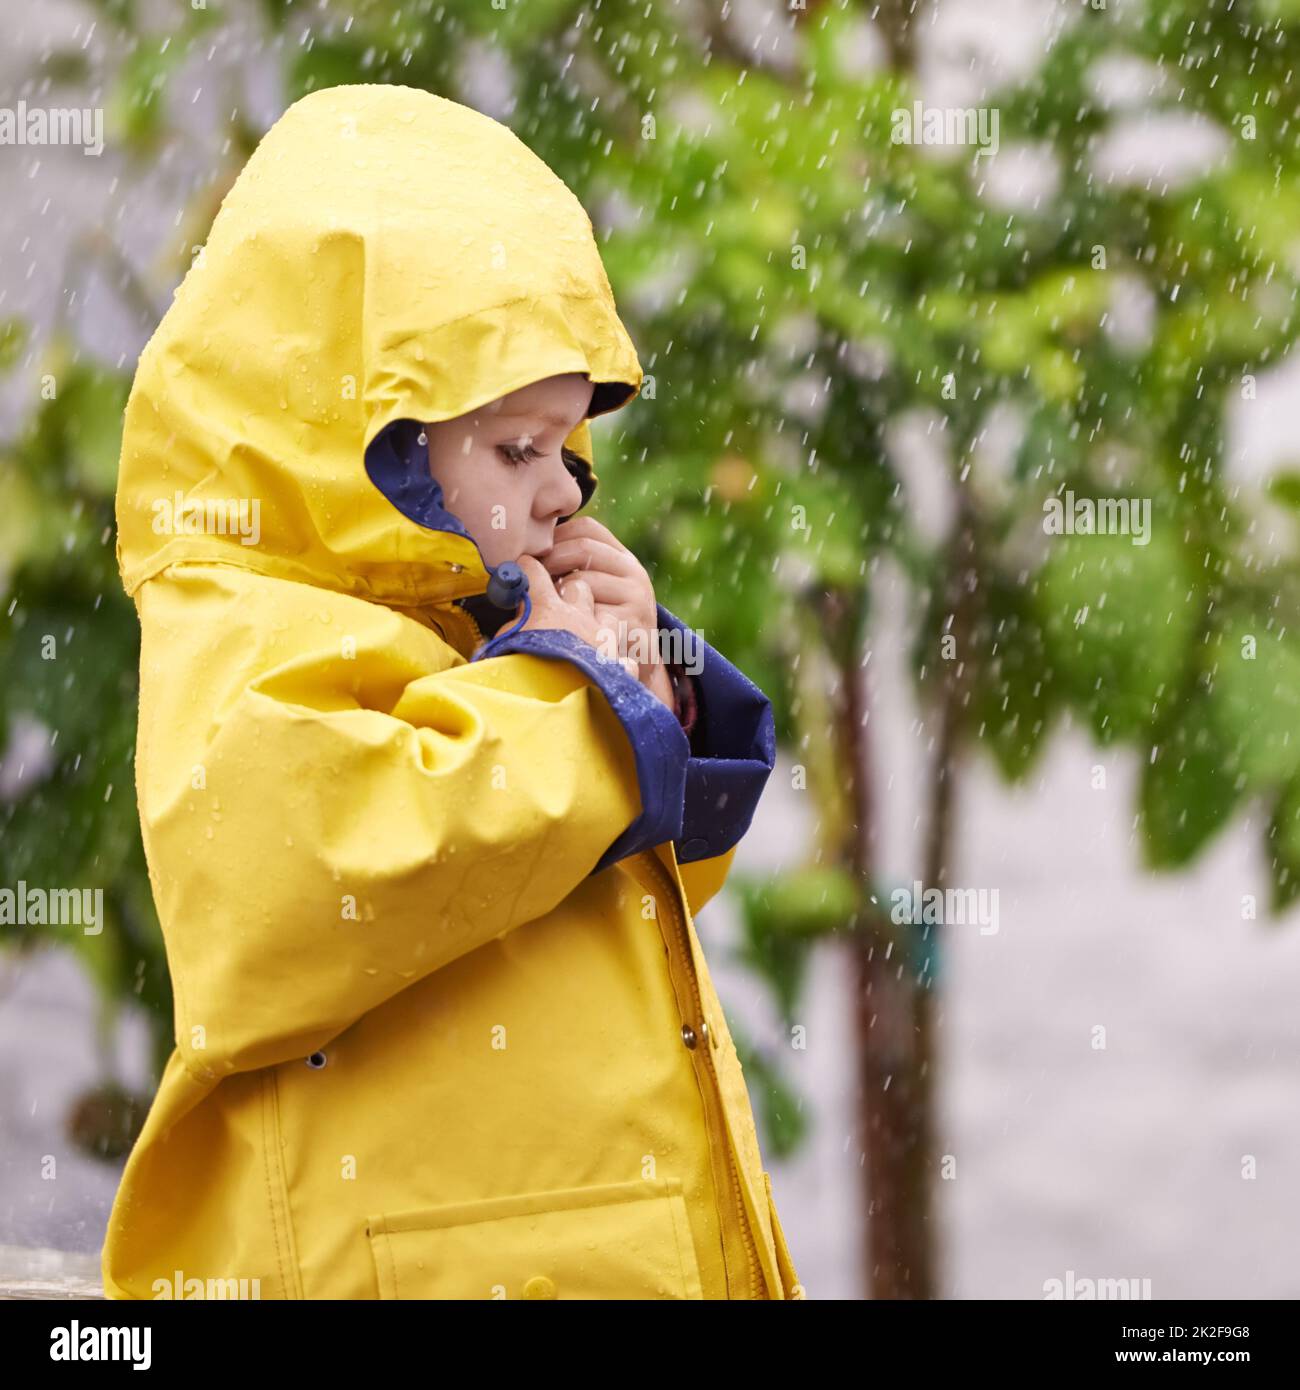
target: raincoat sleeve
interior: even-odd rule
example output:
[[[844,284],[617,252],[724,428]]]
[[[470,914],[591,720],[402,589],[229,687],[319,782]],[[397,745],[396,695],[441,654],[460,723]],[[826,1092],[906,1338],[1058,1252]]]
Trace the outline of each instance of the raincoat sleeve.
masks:
[[[682,828],[673,845],[693,915],[719,891],[732,865],[736,846],[750,827],[760,797],[775,764],[775,725],[770,701],[758,686],[660,603],[657,607],[660,632],[680,634],[669,642],[693,677],[697,703],[697,721],[690,738],[691,753],[686,766]]]
[[[604,658],[594,647],[564,629],[534,629],[509,633],[480,648],[470,660],[487,665],[522,654],[570,664],[601,692],[623,729],[634,758],[641,811],[632,823],[608,845],[590,872],[597,873],[628,856],[681,838],[692,748],[675,715],[640,682],[629,675],[618,662]]]
[[[521,634],[511,655],[469,663],[436,633],[376,603],[223,567],[192,565],[168,572],[142,589],[141,728],[136,770],[140,809],[175,988],[178,1042],[187,1067],[204,1078],[305,1056],[411,983],[559,906],[614,849],[659,842],[679,827],[688,744],[673,715],[638,683],[569,633]]]

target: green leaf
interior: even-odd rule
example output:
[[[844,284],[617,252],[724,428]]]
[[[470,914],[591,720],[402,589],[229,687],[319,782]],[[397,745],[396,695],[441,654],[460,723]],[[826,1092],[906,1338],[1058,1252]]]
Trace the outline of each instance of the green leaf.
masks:
[[[0,319],[0,373],[11,370],[23,353],[28,341],[28,329],[24,321],[15,317]]]
[[[1271,846],[1270,866],[1272,891],[1271,904],[1273,913],[1280,913],[1300,898],[1300,779],[1296,779],[1286,788],[1278,799],[1268,833],[1268,840]]]
[[[1058,691],[1047,656],[1042,629],[1018,587],[999,576],[991,579],[986,596],[986,608],[975,633],[976,658],[975,687],[972,702],[972,727],[976,737],[990,750],[1005,778],[1018,782],[1032,769],[1044,745],[1057,707]]]
[[[1148,545],[1133,544],[1135,537],[1120,535],[1053,536],[1051,554],[1040,574],[1038,592],[1047,650],[1053,664],[1103,744],[1146,730],[1181,686],[1204,599],[1181,542],[1157,521],[1150,529]]]
[[[82,485],[104,496],[112,496],[115,490],[120,456],[124,414],[130,382],[123,376],[94,367],[78,366],[58,397],[70,455],[69,463]]]
[[[819,583],[826,587],[856,589],[864,583],[867,559],[866,538],[869,530],[860,509],[857,491],[843,479],[805,473],[786,489],[778,505],[790,522],[786,545],[791,554],[812,567]]]
[[[1269,480],[1267,491],[1277,502],[1300,511],[1300,469],[1288,469],[1278,473]]]
[[[1300,638],[1268,631],[1265,619],[1241,613],[1227,620],[1207,645],[1206,658],[1211,686],[1211,708],[1218,736],[1234,763],[1244,785],[1253,789],[1277,788],[1300,774]]]
[[[744,939],[737,956],[767,979],[785,1019],[792,1019],[806,970],[809,949],[817,938],[849,926],[861,900],[853,878],[846,871],[832,866],[813,866],[758,880],[732,878],[739,890]]]
[[[11,574],[28,556],[41,532],[42,512],[36,491],[8,457],[0,456],[0,593],[7,592]]]
[[[777,1158],[784,1158],[797,1151],[808,1131],[808,1122],[803,1112],[802,1100],[786,1082],[777,1068],[762,1052],[751,1044],[741,1029],[728,1016],[728,1027],[751,1093],[759,1110],[766,1148]]]
[[[746,901],[750,919],[775,935],[790,937],[813,937],[827,935],[845,928],[860,905],[861,896],[852,874],[833,866],[817,865],[786,872],[766,880]]]
[[[1176,714],[1173,722],[1149,751],[1144,765],[1140,791],[1140,805],[1145,859],[1149,867],[1168,868],[1186,865],[1227,822],[1240,796],[1236,780],[1210,714],[1208,698],[1203,694],[1196,694]]]
[[[289,67],[288,82],[289,91],[295,99],[315,90],[356,83],[364,79],[363,44],[351,38],[333,41],[317,34],[309,48],[298,48]]]
[[[166,126],[165,93],[166,81],[176,64],[185,55],[182,46],[174,42],[165,50],[160,49],[158,38],[141,36],[136,47],[122,63],[110,96],[108,118],[109,128],[122,142],[140,152],[150,149],[161,140]]]

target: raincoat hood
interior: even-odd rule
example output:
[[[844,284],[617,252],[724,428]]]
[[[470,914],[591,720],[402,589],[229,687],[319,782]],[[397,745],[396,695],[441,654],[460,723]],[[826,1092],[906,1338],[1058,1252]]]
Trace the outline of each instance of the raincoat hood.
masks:
[[[399,605],[428,605],[484,592],[489,575],[478,547],[458,519],[443,508],[439,485],[414,461],[412,443],[420,423],[456,418],[540,378],[582,371],[595,383],[589,417],[617,409],[637,394],[643,376],[632,342],[618,315],[589,217],[568,187],[504,125],[465,106],[423,91],[388,85],[349,85],[317,91],[292,105],[266,135],[233,185],[162,322],[142,355],[127,406],[117,500],[119,570],[128,593],[176,562],[219,562]],[[596,484],[591,434],[585,419],[564,443],[586,499]]]

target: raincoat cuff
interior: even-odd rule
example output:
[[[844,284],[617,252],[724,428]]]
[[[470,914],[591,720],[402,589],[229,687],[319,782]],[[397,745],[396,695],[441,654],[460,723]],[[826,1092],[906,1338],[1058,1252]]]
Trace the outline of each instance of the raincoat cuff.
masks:
[[[609,659],[574,634],[564,629],[530,629],[493,639],[490,652],[484,645],[469,661],[511,654],[526,654],[569,660],[599,687],[628,736],[635,760],[642,810],[637,819],[615,839],[588,874],[595,874],[624,858],[681,836],[686,774],[690,744],[674,713],[617,662]]]
[[[665,655],[679,661],[694,676],[697,710],[686,768],[682,831],[674,846],[679,864],[721,856],[737,844],[750,827],[757,804],[775,764],[776,745],[774,717],[769,700],[759,687],[666,608],[657,603],[660,634],[681,633],[679,638],[668,637]]]

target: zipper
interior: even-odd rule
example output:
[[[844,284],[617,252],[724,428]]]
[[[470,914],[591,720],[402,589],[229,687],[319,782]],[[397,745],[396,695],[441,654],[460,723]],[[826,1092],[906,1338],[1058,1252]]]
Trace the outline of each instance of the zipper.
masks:
[[[725,1105],[713,1055],[712,1034],[703,1040],[718,1108],[722,1142],[726,1148],[733,1195],[739,1217],[739,1225],[748,1265],[751,1299],[760,1300],[765,1289],[741,1188],[741,1180],[727,1126],[724,1110]],[[684,918],[677,908],[676,890],[668,871],[652,850],[647,850],[639,857],[653,863],[655,876],[667,887],[665,898],[673,917],[682,946],[683,958],[690,980],[697,1021],[703,1022],[703,1005],[692,960],[689,936]],[[475,637],[475,651],[484,639],[484,634],[471,613],[458,605],[461,617],[468,622]]]
[[[733,1196],[739,1216],[739,1225],[747,1259],[751,1298],[760,1300],[764,1286],[758,1265],[755,1246],[744,1203],[739,1172],[723,1112],[725,1106],[714,1060],[711,1034],[702,1040],[714,1086],[721,1124],[722,1140],[727,1152]],[[684,917],[677,909],[675,888],[666,868],[652,849],[643,852],[643,858],[653,862],[656,876],[667,884],[667,901],[677,927],[694,998],[696,1021],[703,1022],[703,1005],[692,961],[689,938]]]
[[[471,656],[484,641],[484,635],[477,622],[469,611],[459,605],[454,605],[455,613],[448,611],[453,605],[449,604],[444,608],[434,604],[422,609],[413,610],[419,615],[421,620],[432,626],[449,645],[456,646],[445,625],[439,618],[445,613],[446,622],[462,622],[468,624],[473,640]]]
[[[474,638],[473,652],[484,642],[484,635],[473,615],[464,606],[458,606],[461,614],[470,625]]]

